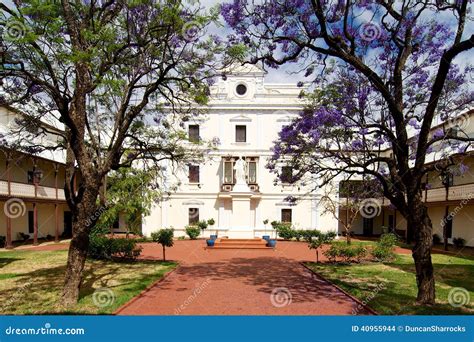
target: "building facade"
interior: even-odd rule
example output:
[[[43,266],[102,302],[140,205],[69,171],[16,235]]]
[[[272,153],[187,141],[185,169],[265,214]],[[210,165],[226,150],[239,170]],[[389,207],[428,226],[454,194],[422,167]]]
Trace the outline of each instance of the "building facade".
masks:
[[[185,236],[185,227],[201,220],[215,219],[215,225],[207,229],[205,235],[214,234],[217,230],[219,235],[234,238],[249,238],[271,233],[271,221],[280,221],[291,222],[295,229],[319,229],[323,231],[337,231],[337,221],[331,215],[323,214],[318,207],[318,193],[307,194],[309,190],[298,184],[286,184],[284,175],[293,172],[286,165],[281,165],[283,176],[279,180],[265,166],[272,153],[271,148],[281,128],[291,122],[301,109],[302,104],[298,97],[301,89],[294,84],[270,84],[265,82],[263,71],[253,65],[234,68],[231,73],[217,82],[211,89],[211,100],[205,115],[190,120],[186,125],[190,140],[219,138],[220,142],[218,149],[212,152],[207,161],[200,165],[190,165],[175,175],[180,184],[178,190],[155,206],[149,216],[144,218],[143,231],[145,235],[163,227],[173,227],[177,236]],[[245,184],[239,184],[239,161],[244,161]],[[295,204],[286,201],[288,196],[296,196],[301,199]]]

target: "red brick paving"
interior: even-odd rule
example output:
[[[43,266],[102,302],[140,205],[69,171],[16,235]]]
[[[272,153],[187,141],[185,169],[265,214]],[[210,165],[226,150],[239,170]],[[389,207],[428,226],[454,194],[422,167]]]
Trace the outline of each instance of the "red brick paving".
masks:
[[[167,259],[179,261],[181,266],[162,281],[118,311],[122,315],[301,315],[349,315],[359,304],[332,285],[317,277],[300,264],[301,261],[315,260],[315,252],[308,249],[306,243],[278,241],[276,250],[213,250],[205,249],[205,240],[195,241],[176,241],[174,247],[167,249]],[[144,245],[142,258],[153,259],[161,259],[161,246],[150,243]],[[271,303],[272,291],[280,288],[287,289],[272,297],[276,306]],[[358,314],[370,314],[363,310]]]

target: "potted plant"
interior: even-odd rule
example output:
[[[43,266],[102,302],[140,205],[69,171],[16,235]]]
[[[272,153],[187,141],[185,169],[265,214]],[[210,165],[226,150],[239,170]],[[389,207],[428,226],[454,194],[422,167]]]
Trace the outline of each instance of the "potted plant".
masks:
[[[275,239],[271,239],[267,240],[267,247],[275,248],[276,246],[276,244],[277,240]]]
[[[263,239],[268,241],[270,238],[269,234],[268,236],[266,232],[267,228],[267,225],[269,221],[268,219],[265,219],[263,222],[265,230],[265,232],[263,236],[262,237]]]
[[[212,228],[214,226],[215,222],[216,221],[212,218],[211,218],[207,220],[207,224]],[[217,229],[215,234],[211,234],[210,237],[211,239],[216,240],[218,235]]]
[[[208,247],[214,247],[215,243],[215,239],[207,239],[206,242]]]

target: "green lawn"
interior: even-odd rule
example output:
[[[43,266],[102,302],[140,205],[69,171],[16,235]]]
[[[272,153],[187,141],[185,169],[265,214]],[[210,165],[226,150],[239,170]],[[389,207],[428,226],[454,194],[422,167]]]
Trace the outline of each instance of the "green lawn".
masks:
[[[433,314],[439,315],[458,314],[474,314],[474,259],[437,254],[433,254],[433,260],[435,271],[437,304],[430,307],[416,305],[415,301],[417,290],[416,285],[415,270],[412,257],[408,255],[398,255],[395,261],[391,263],[371,263],[346,265],[309,263],[308,266],[315,271],[353,295],[381,314],[391,315],[406,314],[428,315]],[[460,287],[468,290],[470,297],[470,303],[461,307],[454,307],[449,304],[448,297],[450,290],[456,287]]]
[[[67,257],[67,251],[9,251],[0,253],[0,314],[33,314],[66,313],[89,314],[109,314],[138,294],[148,286],[176,267],[176,263],[152,261],[120,262],[97,261],[88,260],[85,269],[85,276],[81,290],[79,304],[71,311],[67,312],[57,305],[61,290]]]

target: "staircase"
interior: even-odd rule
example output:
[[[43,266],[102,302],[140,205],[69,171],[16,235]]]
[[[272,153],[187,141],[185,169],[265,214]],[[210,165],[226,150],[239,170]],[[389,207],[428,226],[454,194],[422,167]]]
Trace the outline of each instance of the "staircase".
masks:
[[[266,247],[267,241],[261,238],[247,239],[233,239],[224,238],[220,239],[216,239],[214,247],[206,247],[209,249],[273,249],[270,247]]]

